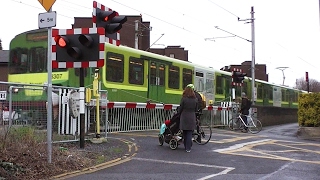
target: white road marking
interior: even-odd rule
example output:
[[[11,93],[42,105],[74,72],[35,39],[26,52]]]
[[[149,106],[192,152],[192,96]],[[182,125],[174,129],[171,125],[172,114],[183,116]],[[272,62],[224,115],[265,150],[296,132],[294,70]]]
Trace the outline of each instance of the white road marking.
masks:
[[[264,139],[262,140],[254,141],[243,143],[233,145],[227,148],[212,150],[215,152],[221,152],[228,151],[232,150],[239,149],[247,145],[260,143],[272,140],[270,139]]]
[[[152,159],[140,158],[134,157],[131,159],[142,161],[156,162],[161,163],[174,164],[183,165],[187,165],[203,167],[214,168],[224,169],[224,170],[218,173],[209,175],[196,180],[206,180],[213,177],[221,175],[226,174],[231,171],[235,169],[236,168],[231,167],[219,166],[215,165],[201,164],[197,163],[183,162],[167,161],[163,160]]]

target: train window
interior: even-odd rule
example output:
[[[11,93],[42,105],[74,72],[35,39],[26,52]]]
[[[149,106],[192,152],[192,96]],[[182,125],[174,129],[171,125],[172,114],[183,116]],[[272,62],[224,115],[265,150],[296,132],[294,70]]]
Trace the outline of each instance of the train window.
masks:
[[[120,54],[118,54],[109,52],[107,53],[106,62],[106,79],[107,81],[116,82],[123,82],[124,80],[124,56]]]
[[[144,61],[140,59],[136,58],[130,57],[129,64],[129,82],[130,84],[134,84],[143,85],[144,81]]]
[[[169,66],[168,83],[168,87],[171,88],[175,89],[179,89],[180,82],[179,80],[180,74],[180,70],[178,66],[169,65],[171,66]]]
[[[221,76],[217,76],[216,79],[216,94],[223,94],[223,78]]]
[[[213,84],[214,80],[214,77],[212,73],[207,73],[206,79],[205,90],[206,93],[213,93],[214,89],[213,90],[214,86]]]
[[[294,92],[294,98],[293,102],[298,102],[298,96],[299,96],[298,92]]]
[[[188,84],[192,83],[192,70],[190,69],[183,68],[183,88],[185,88]]]
[[[30,61],[29,59],[30,64],[29,71],[33,73],[40,72],[44,72],[46,70],[47,62],[47,49],[42,47],[34,47],[30,49]]]
[[[286,90],[284,89],[281,90],[282,94],[282,101],[287,101]]]
[[[17,48],[10,51],[10,63],[9,61],[10,67],[10,73],[14,73],[18,74],[27,72],[28,66],[28,50],[25,48]]]
[[[159,79],[160,77],[159,81],[159,85],[164,86],[165,78],[165,65],[161,64],[159,66]]]
[[[196,76],[201,77],[203,77],[205,75],[201,72],[196,72]]]
[[[263,99],[263,85],[261,84],[259,84],[257,90],[257,99]]]
[[[269,89],[269,98],[268,96],[269,100],[273,100],[273,87],[270,86]]]
[[[149,73],[150,75],[149,84],[154,85],[156,85],[157,74],[156,71],[157,73],[156,68],[156,63],[152,62],[151,61]]]

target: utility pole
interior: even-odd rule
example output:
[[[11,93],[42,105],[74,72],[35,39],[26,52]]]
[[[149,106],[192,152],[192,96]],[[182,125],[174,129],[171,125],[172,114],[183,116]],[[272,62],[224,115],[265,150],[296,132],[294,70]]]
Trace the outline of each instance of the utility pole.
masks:
[[[251,76],[252,80],[251,84],[252,94],[252,103],[254,106],[255,102],[255,96],[256,92],[255,85],[255,36],[254,15],[254,8],[252,5],[251,10],[251,18],[249,19],[240,20],[240,18],[238,18],[238,21],[247,21],[247,23],[251,23],[251,41],[250,41],[252,45],[252,53],[251,70]]]
[[[138,25],[139,21],[137,20],[135,20],[135,49],[139,49],[138,46],[139,39],[138,36],[139,36],[138,31]]]
[[[255,100],[255,96],[256,92],[255,85],[255,34],[254,17],[254,8],[252,5],[251,10],[251,22],[252,38],[251,42],[252,44],[252,57],[251,68],[252,84],[252,103],[254,106]]]
[[[282,85],[284,85],[285,78],[284,71],[284,70],[288,68],[289,67],[279,67],[275,68],[278,69],[282,71],[283,77],[283,81]]]

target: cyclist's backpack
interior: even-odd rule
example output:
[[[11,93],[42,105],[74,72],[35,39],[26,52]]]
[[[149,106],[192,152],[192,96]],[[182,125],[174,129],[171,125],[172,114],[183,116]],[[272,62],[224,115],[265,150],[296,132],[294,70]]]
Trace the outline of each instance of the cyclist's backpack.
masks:
[[[198,108],[200,109],[204,109],[206,106],[205,100],[203,98],[204,96],[198,92],[196,91],[193,92],[195,93],[198,103]]]
[[[202,107],[203,109],[206,108],[206,99],[204,95],[200,93],[199,93],[202,99]]]

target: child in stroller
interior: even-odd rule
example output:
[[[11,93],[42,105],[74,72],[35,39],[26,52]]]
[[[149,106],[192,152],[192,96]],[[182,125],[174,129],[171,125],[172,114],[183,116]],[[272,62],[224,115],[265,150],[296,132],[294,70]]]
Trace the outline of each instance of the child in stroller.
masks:
[[[178,143],[182,138],[182,134],[179,128],[180,120],[180,113],[175,113],[170,120],[165,120],[160,129],[159,138],[159,142],[160,146],[162,146],[164,142],[168,143],[170,148],[173,150],[178,148],[179,143]]]

